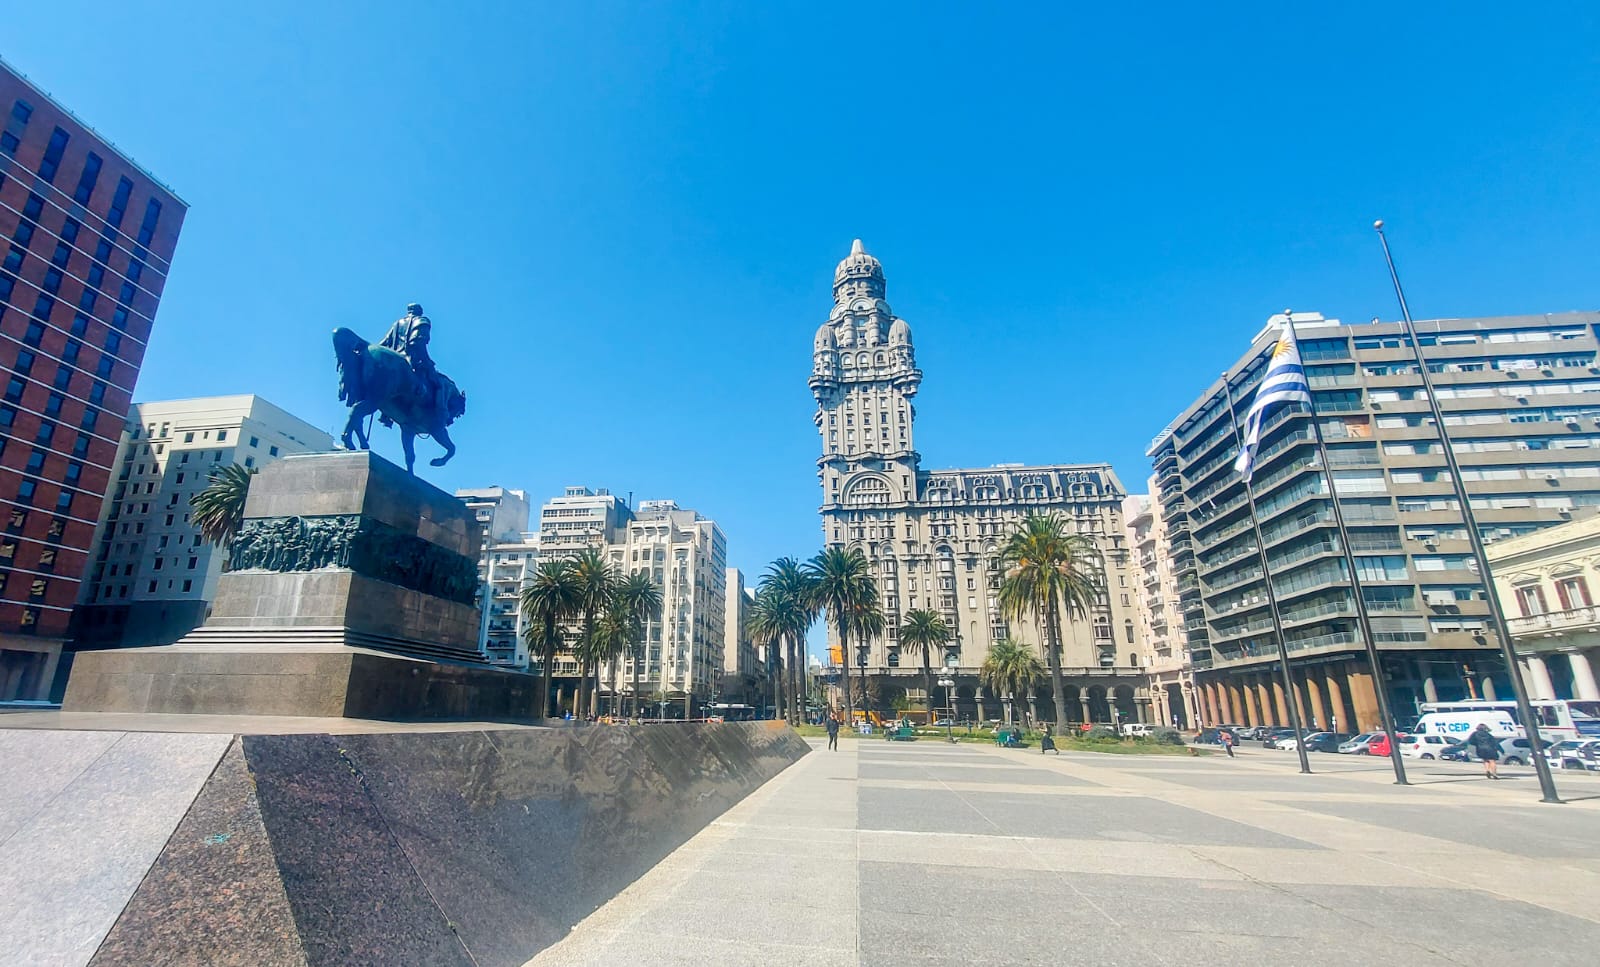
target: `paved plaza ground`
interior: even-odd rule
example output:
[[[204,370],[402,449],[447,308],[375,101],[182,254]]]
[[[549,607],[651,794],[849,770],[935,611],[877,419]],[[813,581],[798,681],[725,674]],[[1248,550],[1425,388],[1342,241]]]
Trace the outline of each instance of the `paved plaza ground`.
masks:
[[[1387,760],[1314,755],[1315,776],[1298,775],[1294,754],[1258,750],[1235,759],[1068,754],[1058,757],[972,745],[843,740],[837,753],[820,748],[770,781],[530,963],[569,965],[1282,964],[1306,965],[1595,964],[1600,952],[1600,780],[1589,776],[1561,777],[1565,805],[1541,805],[1532,771],[1508,769],[1505,781],[1489,782],[1467,765],[1413,762],[1413,788],[1395,787]]]

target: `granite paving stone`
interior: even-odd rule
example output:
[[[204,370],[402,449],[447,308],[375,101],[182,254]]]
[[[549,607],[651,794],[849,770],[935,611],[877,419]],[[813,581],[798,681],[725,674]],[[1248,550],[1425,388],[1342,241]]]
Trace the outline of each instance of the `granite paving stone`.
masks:
[[[228,735],[131,733],[121,735],[0,845],[0,952],[27,951],[27,962],[42,967],[78,967],[88,963],[232,740]],[[63,744],[56,746],[77,763],[82,749]]]

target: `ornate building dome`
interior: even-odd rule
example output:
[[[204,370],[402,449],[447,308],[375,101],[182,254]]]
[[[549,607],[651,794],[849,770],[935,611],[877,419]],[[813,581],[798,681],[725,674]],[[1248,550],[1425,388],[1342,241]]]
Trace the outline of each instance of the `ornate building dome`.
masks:
[[[892,347],[900,345],[911,346],[912,342],[911,330],[908,324],[904,319],[896,317],[889,330],[889,342]]]
[[[853,241],[851,253],[839,263],[835,270],[834,292],[837,303],[851,297],[862,297],[875,300],[884,298],[886,287],[882,266],[878,259],[867,253],[860,238]]]
[[[837,350],[837,341],[834,331],[833,323],[829,322],[822,325],[816,333],[814,344],[814,353],[832,352]]]

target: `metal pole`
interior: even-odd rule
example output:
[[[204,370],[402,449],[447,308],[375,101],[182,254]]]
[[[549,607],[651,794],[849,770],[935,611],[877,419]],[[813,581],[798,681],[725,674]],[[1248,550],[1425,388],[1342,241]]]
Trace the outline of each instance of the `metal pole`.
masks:
[[[1543,802],[1562,803],[1544,752],[1544,746],[1517,662],[1514,648],[1488,563],[1481,535],[1439,405],[1383,228],[1383,221],[1374,222],[1402,314],[1404,331],[1412,349],[1424,390],[1443,450],[1452,486],[1459,504],[1480,578],[1484,586],[1490,616],[1510,678],[1520,718],[1524,724],[1530,743],[1530,752],[1541,787]]]
[[[1371,622],[1350,539],[1336,490],[1335,480],[1315,402],[1314,392],[1309,392],[1310,419],[1321,465],[1328,487],[1330,501],[1357,614],[1359,630],[1372,673],[1381,726],[1388,740],[1391,762],[1397,784],[1408,784],[1388,698],[1385,680],[1371,627]],[[1285,325],[1293,327],[1292,312],[1285,310]]]
[[[1257,514],[1253,485],[1248,478],[1244,480],[1248,510],[1254,533],[1279,656],[1279,669],[1286,692],[1286,707],[1295,736],[1301,774],[1311,774],[1305,742],[1305,736],[1298,710],[1298,697],[1290,675],[1289,657],[1275,593],[1273,588],[1266,548]],[[1232,429],[1236,444],[1242,452],[1244,442],[1237,422],[1229,375],[1225,370],[1222,378]]]

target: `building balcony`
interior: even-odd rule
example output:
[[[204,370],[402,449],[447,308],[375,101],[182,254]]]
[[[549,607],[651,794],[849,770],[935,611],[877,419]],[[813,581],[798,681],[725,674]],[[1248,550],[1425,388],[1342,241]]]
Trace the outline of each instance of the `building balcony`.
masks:
[[[1507,628],[1513,638],[1530,637],[1538,635],[1553,635],[1600,630],[1600,607],[1590,606],[1581,608],[1529,616],[1507,618]]]

